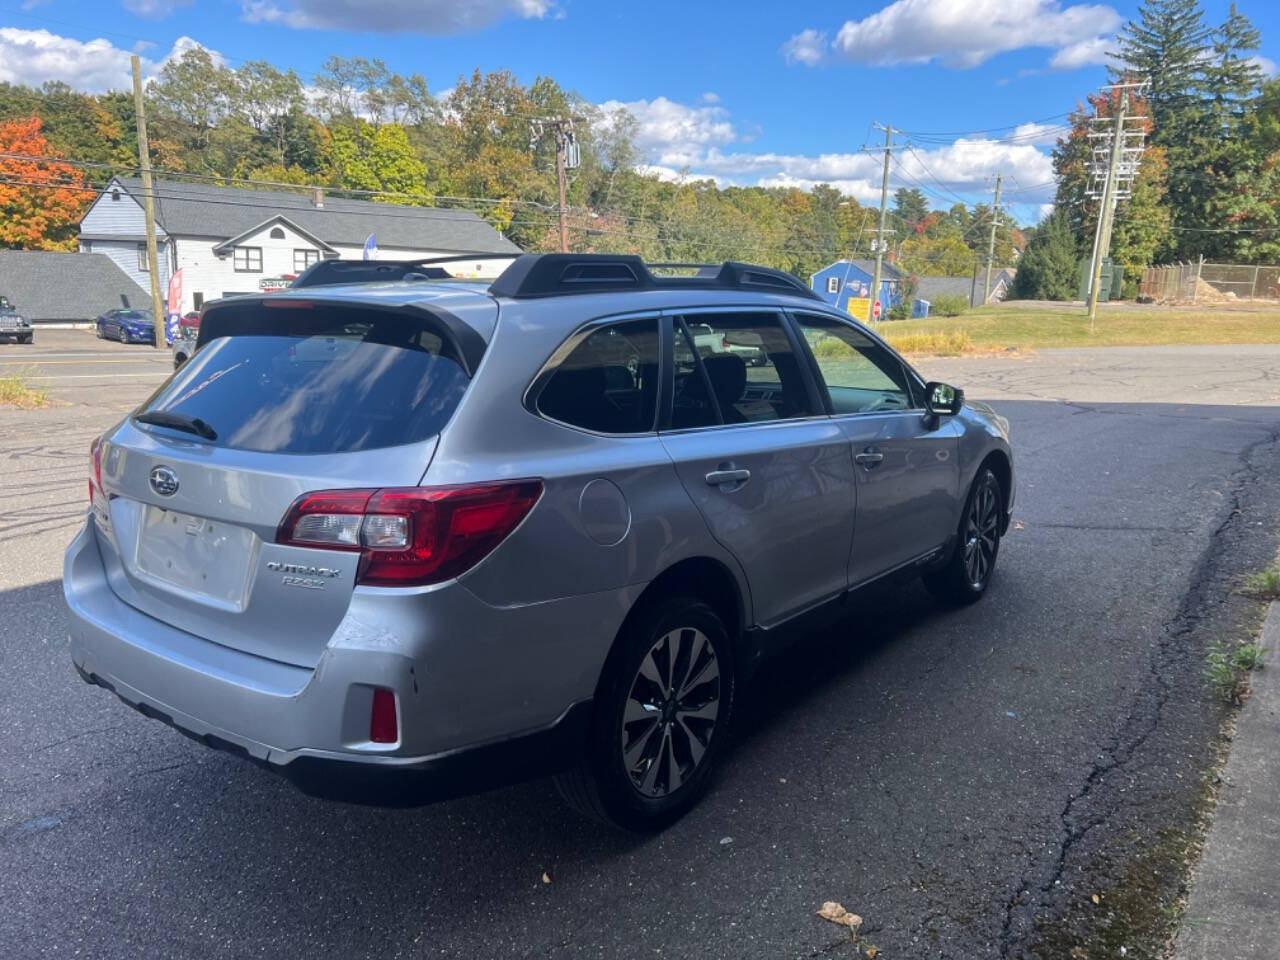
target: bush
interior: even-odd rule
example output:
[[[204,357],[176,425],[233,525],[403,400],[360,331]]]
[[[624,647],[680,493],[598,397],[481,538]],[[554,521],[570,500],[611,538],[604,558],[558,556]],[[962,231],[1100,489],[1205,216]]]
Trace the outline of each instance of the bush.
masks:
[[[836,337],[824,335],[811,346],[815,356],[821,358],[838,358],[852,354],[851,348],[842,340]]]
[[[963,314],[969,307],[968,298],[958,294],[940,294],[931,301],[931,314],[936,316],[953,317]]]
[[[961,330],[951,331],[926,331],[898,334],[889,331],[886,338],[892,347],[903,353],[914,353],[941,356],[955,356],[974,350],[974,345],[967,331]]]
[[[900,302],[889,309],[887,315],[887,320],[905,320],[911,318],[912,307],[910,303],[904,302]]]

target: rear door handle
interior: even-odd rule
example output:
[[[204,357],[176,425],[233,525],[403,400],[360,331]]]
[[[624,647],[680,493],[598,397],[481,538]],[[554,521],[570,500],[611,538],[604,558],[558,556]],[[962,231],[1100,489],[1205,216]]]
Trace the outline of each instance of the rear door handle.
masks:
[[[883,461],[884,457],[883,453],[872,447],[868,447],[863,451],[855,455],[855,462],[868,468],[872,468],[876,465]]]
[[[717,469],[706,474],[705,479],[708,484],[714,486],[729,484],[743,484],[751,477],[749,469],[741,468],[739,469]]]

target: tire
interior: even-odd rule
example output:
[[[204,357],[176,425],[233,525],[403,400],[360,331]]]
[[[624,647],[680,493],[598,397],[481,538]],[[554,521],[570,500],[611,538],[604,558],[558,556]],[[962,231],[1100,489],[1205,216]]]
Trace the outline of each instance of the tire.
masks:
[[[965,503],[951,555],[941,568],[922,577],[926,588],[938,599],[948,603],[965,604],[974,602],[984,595],[993,576],[1000,546],[1003,497],[999,483],[991,469],[983,467],[975,479]]]
[[[18,342],[24,344],[29,344],[33,343],[33,332],[26,335],[18,338]]]
[[[128,344],[128,337],[125,330],[122,326],[117,326],[117,338],[120,343],[124,344]]]
[[[694,806],[707,787],[730,739],[736,690],[732,647],[722,619],[709,605],[691,598],[669,597],[656,602],[622,629],[597,690],[586,755],[581,765],[554,778],[559,793],[570,806],[590,818],[634,832],[656,831],[676,821]]]

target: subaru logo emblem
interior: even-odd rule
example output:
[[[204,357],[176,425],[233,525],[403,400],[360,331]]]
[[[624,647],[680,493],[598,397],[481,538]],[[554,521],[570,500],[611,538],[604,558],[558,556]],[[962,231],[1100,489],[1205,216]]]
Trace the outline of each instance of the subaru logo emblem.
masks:
[[[150,486],[159,496],[171,496],[176,493],[179,488],[179,479],[173,470],[166,466],[156,466],[151,470],[149,478]]]

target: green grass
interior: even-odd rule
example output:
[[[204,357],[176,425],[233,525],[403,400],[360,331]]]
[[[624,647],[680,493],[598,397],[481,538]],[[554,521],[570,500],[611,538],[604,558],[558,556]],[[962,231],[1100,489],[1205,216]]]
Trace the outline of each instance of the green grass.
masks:
[[[1263,601],[1280,600],[1280,568],[1274,567],[1246,577],[1241,591],[1247,595]]]
[[[25,372],[20,370],[11,374],[0,375],[0,405],[14,406],[23,409],[41,408],[47,406],[49,401],[49,393],[47,389],[30,387],[27,382]]]
[[[966,337],[970,345],[963,352],[995,352],[1011,348],[1023,350],[1058,347],[1240,343],[1280,343],[1280,303],[1272,307],[1185,307],[1141,306],[1128,303],[1101,305],[1093,332],[1083,306],[1010,303],[975,309],[958,318],[943,320],[936,318],[878,323],[876,331],[893,343],[908,342],[913,335],[937,336],[941,326],[947,334]]]
[[[1233,644],[1217,641],[1206,658],[1206,675],[1220,696],[1230,702],[1241,703],[1249,693],[1249,673],[1262,669],[1266,650],[1257,643]]]

